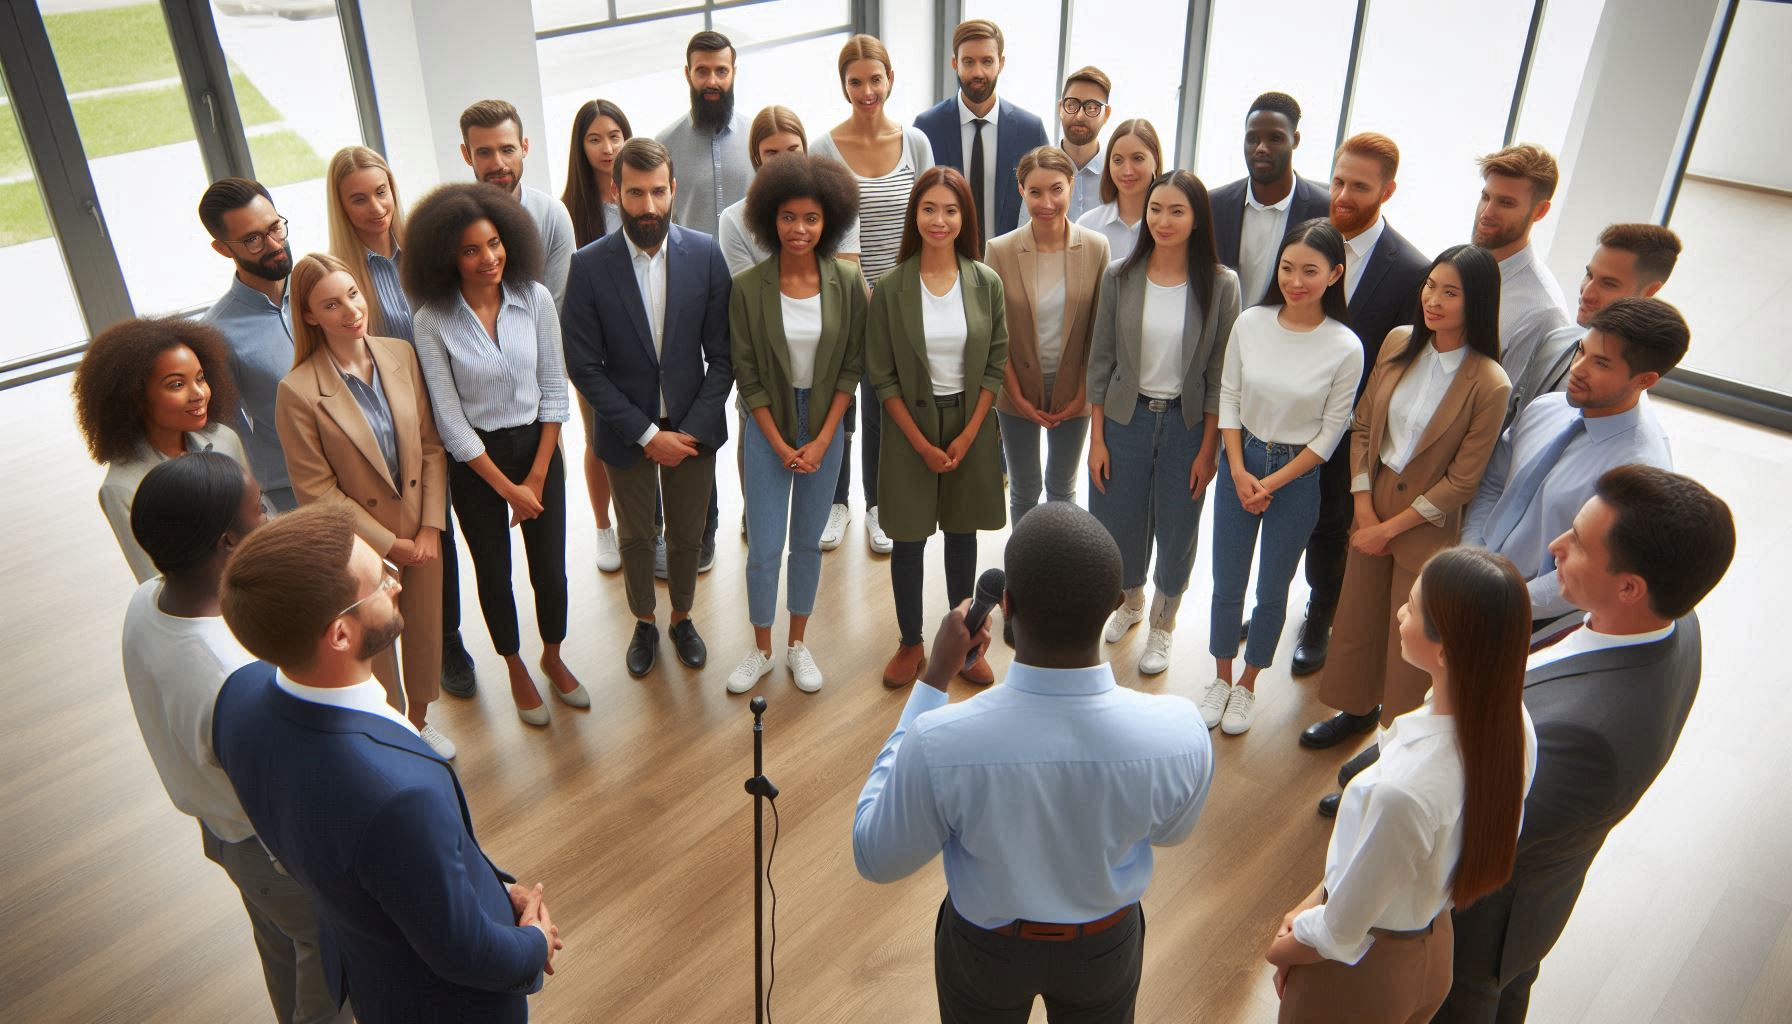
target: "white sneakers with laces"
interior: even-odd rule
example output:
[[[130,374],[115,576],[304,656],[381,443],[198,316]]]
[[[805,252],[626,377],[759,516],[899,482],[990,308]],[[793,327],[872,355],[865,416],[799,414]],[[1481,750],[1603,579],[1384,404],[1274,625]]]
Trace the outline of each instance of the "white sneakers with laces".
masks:
[[[455,745],[431,724],[426,723],[420,731],[421,737],[435,752],[445,760],[453,760],[457,752]]]
[[[1221,731],[1228,735],[1240,735],[1248,731],[1254,721],[1255,711],[1255,691],[1239,686],[1234,686],[1227,700],[1221,723]]]
[[[753,648],[730,674],[726,682],[727,692],[738,694],[747,692],[762,678],[772,670],[773,662],[769,654]]]
[[[849,505],[836,503],[831,506],[828,518],[819,542],[821,550],[830,551],[839,547],[843,541],[845,530],[851,518],[851,514]]]
[[[1138,670],[1141,675],[1149,676],[1163,673],[1169,667],[1173,636],[1171,632],[1153,627],[1149,632],[1146,648],[1138,663]]]
[[[596,566],[600,571],[608,573],[619,571],[622,565],[616,528],[613,526],[597,529],[597,549]]]
[[[1104,638],[1107,643],[1118,643],[1133,626],[1144,619],[1146,611],[1142,602],[1137,608],[1124,604],[1113,613],[1105,629]]]
[[[874,506],[867,509],[866,530],[868,546],[873,553],[880,554],[889,554],[893,549],[893,543],[880,526],[878,508]]]
[[[1223,679],[1216,678],[1209,685],[1198,705],[1207,728],[1212,729],[1219,725],[1225,712],[1233,685]]]
[[[822,688],[824,680],[821,672],[815,663],[811,652],[801,641],[787,647],[787,664],[792,674],[794,682],[798,689],[807,693],[813,693]]]

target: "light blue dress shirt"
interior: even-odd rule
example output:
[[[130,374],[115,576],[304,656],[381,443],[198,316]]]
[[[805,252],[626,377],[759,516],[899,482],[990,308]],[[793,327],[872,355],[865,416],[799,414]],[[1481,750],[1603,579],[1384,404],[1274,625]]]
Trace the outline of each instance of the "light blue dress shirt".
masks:
[[[673,222],[680,226],[714,236],[718,231],[722,211],[735,202],[744,198],[755,172],[748,152],[749,122],[738,112],[733,114],[728,125],[716,133],[698,129],[688,111],[655,136],[671,155],[677,187],[673,205]]]
[[[1181,697],[1148,694],[1116,686],[1110,666],[1051,670],[1014,663],[1002,684],[949,707],[945,693],[917,681],[896,728],[878,756],[856,806],[853,841],[855,861],[861,876],[876,882],[894,882],[927,865],[942,849],[949,894],[960,916],[987,929],[1020,920],[1069,924],[1096,920],[1140,900],[1153,870],[1153,846],[1175,845],[1188,837],[1202,809],[1214,773],[1209,733],[1193,703]]]
[[[1576,514],[1593,494],[1598,478],[1611,468],[1636,463],[1672,470],[1673,466],[1668,437],[1643,394],[1634,408],[1620,414],[1585,419],[1585,430],[1568,444],[1507,536],[1493,550],[1510,558],[1529,582],[1534,619],[1551,619],[1571,612],[1574,606],[1561,597],[1554,558],[1547,546],[1570,527]],[[1569,405],[1565,392],[1540,396],[1523,411],[1495,447],[1479,489],[1465,516],[1462,543],[1488,546],[1488,523],[1505,520],[1508,512],[1500,506],[1509,488],[1582,411]]]
[[[236,426],[256,478],[280,512],[295,507],[290,480],[275,425],[276,396],[279,383],[292,369],[294,356],[288,290],[283,290],[280,305],[272,304],[265,295],[233,276],[230,288],[201,318],[224,333],[230,349],[230,367],[239,395],[243,418]]]
[[[395,247],[393,255],[390,259],[369,249],[366,254],[369,277],[380,306],[382,322],[377,328],[382,336],[398,338],[414,344],[413,318],[408,299],[402,288],[399,269],[402,252]]]
[[[562,423],[569,419],[568,390],[559,320],[549,290],[540,283],[530,282],[518,286],[505,282],[493,340],[463,297],[457,293],[452,302],[422,307],[415,312],[415,346],[441,438],[448,453],[459,462],[470,462],[486,451],[475,430],[491,431],[527,425],[536,421]]]

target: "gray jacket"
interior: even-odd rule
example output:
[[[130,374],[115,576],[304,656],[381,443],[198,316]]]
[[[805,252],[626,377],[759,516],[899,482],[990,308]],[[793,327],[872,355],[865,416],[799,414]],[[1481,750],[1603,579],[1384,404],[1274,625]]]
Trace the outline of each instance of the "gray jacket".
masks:
[[[1122,425],[1129,423],[1138,402],[1144,306],[1147,282],[1144,260],[1122,271],[1126,261],[1114,261],[1103,274],[1087,366],[1087,403],[1103,405],[1104,417]],[[1200,427],[1205,413],[1217,414],[1225,354],[1240,307],[1240,292],[1237,274],[1221,265],[1216,271],[1211,308],[1203,310],[1192,285],[1189,289],[1182,347],[1185,369],[1181,408],[1186,427]]]

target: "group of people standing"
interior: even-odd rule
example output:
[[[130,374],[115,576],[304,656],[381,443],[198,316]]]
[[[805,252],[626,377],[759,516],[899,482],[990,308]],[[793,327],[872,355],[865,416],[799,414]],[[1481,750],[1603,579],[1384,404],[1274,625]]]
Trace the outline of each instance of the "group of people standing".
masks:
[[[855,432],[868,547],[888,557],[899,638],[882,680],[914,692],[860,799],[854,851],[867,878],[902,878],[945,848],[952,885],[937,935],[943,1019],[1004,1020],[1036,995],[1099,1020],[1131,1020],[1151,849],[1189,835],[1214,773],[1208,730],[1249,731],[1261,672],[1274,664],[1294,575],[1304,560],[1311,595],[1292,662],[1337,713],[1300,737],[1318,749],[1376,730],[1319,810],[1338,819],[1323,883],[1287,917],[1270,950],[1287,1020],[1360,1004],[1364,1020],[1429,1020],[1451,990],[1451,905],[1481,916],[1454,954],[1458,1002],[1521,1007],[1537,963],[1504,963],[1483,939],[1527,866],[1525,794],[1583,777],[1576,697],[1533,706],[1530,688],[1566,655],[1668,643],[1678,720],[1643,722],[1651,757],[1602,813],[1551,805],[1593,849],[1664,763],[1697,682],[1696,604],[1729,564],[1728,509],[1672,466],[1644,393],[1686,353],[1689,329],[1658,291],[1680,248],[1666,228],[1620,223],[1600,236],[1573,318],[1528,244],[1557,183],[1554,158],[1527,144],[1486,156],[1471,241],[1427,259],[1383,217],[1400,164],[1394,141],[1365,131],[1341,144],[1328,187],[1293,173],[1302,112],[1291,96],[1266,92],[1245,113],[1246,178],[1215,189],[1166,163],[1149,121],[1109,122],[1112,81],[1092,66],[1065,81],[1053,146],[1040,119],[996,95],[1006,56],[999,27],[974,19],[953,32],[958,92],[904,126],[886,114],[895,68],[878,39],[853,35],[837,58],[849,118],[812,138],[789,108],[734,111],[735,49],[720,33],[697,33],[684,54],[691,109],[654,138],[638,137],[616,104],[594,99],[576,113],[561,200],[522,184],[528,140],[514,106],[487,99],[461,115],[462,154],[477,181],[438,186],[407,212],[385,159],[361,146],[336,153],[327,176],[330,249],[295,260],[270,191],[247,178],[213,183],[198,209],[215,249],[237,267],[228,292],[201,320],[127,320],[96,337],[74,380],[80,426],[108,474],[99,498],[140,587],[126,623],[126,673],[147,741],[176,804],[204,822],[208,850],[244,888],[281,1020],[332,1020],[347,990],[362,1021],[388,1020],[425,988],[441,1019],[518,1020],[560,941],[542,900],[480,856],[452,772],[429,774],[457,752],[426,715],[440,691],[470,697],[477,684],[461,634],[456,520],[521,720],[545,726],[551,712],[521,651],[509,532],[520,525],[549,691],[568,708],[592,701],[560,654],[569,624],[564,426],[579,410],[599,570],[621,573],[634,628],[623,662],[633,677],[653,672],[660,644],[656,576],[668,582],[668,637],[681,664],[704,668],[708,649],[691,616],[697,580],[717,558],[716,460],[736,421],[751,645],[724,685],[745,694],[782,662],[801,691],[825,681],[807,641],[824,556],[846,535]],[[1215,668],[1197,703],[1118,690],[1100,652],[1144,624],[1139,674],[1166,672],[1209,487],[1215,492],[1208,650]],[[1007,686],[947,710],[946,682],[993,683],[986,638],[965,629],[982,531],[1014,525],[1002,622],[1018,659]],[[354,773],[336,761],[292,775],[318,731],[353,759],[345,724],[380,746],[394,779],[422,772],[418,801],[332,800]],[[1064,777],[1080,808],[1121,808],[1087,829],[1040,787],[1006,801],[953,795],[1020,757],[1081,763]],[[930,655],[923,641],[925,544],[941,532],[949,613]],[[997,1000],[986,977],[949,970],[944,950],[994,949],[1012,969]],[[1012,878],[981,877],[1028,858],[1009,846],[1041,829],[1075,841]],[[1093,968],[1066,976],[1026,943],[1067,933]],[[1101,737],[1052,726],[1076,700],[1113,705]],[[490,962],[443,961],[420,937],[433,929],[493,951]],[[370,907],[339,880],[402,877],[408,898]],[[343,822],[395,841],[345,849],[320,822]],[[290,871],[277,906],[261,881],[269,853]],[[772,641],[782,576],[788,625],[781,658]],[[961,709],[1000,711],[954,731]],[[1086,470],[1089,512],[1073,507]]]

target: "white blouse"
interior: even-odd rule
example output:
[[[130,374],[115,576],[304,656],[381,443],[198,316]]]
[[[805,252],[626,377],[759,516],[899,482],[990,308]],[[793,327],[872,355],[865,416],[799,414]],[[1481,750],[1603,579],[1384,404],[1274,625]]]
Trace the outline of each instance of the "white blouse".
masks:
[[[965,347],[968,337],[968,326],[965,317],[962,290],[962,274],[945,296],[934,296],[922,281],[921,286],[924,337],[934,395],[951,395],[964,392]]]
[[[1329,459],[1348,426],[1363,365],[1363,347],[1353,331],[1328,316],[1317,328],[1302,332],[1285,329],[1276,318],[1283,306],[1256,306],[1242,311],[1236,319],[1226,351],[1221,384],[1219,426],[1223,429],[1245,429],[1262,441],[1310,448],[1323,461]]]
[[[1396,719],[1381,736],[1379,760],[1352,780],[1343,792],[1327,853],[1324,881],[1327,902],[1295,916],[1293,936],[1328,959],[1354,966],[1375,943],[1370,928],[1412,932],[1424,928],[1451,906],[1450,894],[1462,846],[1464,770],[1453,717],[1433,714],[1429,703]],[[1528,794],[1536,763],[1536,736],[1528,711],[1523,713],[1525,761],[1523,790]]]
[[[793,389],[810,389],[813,385],[815,357],[822,330],[821,296],[819,292],[814,296],[801,300],[780,294],[783,330],[787,344]]]
[[[1406,369],[1390,398],[1385,430],[1378,454],[1382,464],[1395,473],[1402,472],[1413,456],[1418,444],[1465,359],[1468,349],[1464,345],[1446,353],[1440,352],[1429,342]]]
[[[1041,375],[1055,375],[1061,360],[1065,331],[1066,277],[1067,255],[1063,252],[1037,254],[1034,293],[1037,297],[1033,308],[1036,330],[1036,346]]]
[[[1108,239],[1110,247],[1110,260],[1121,260],[1130,256],[1138,238],[1142,226],[1143,216],[1135,223],[1128,225],[1120,217],[1117,202],[1103,204],[1087,211],[1077,221],[1078,225],[1087,229],[1100,232]]]
[[[1147,279],[1142,322],[1139,379],[1139,393],[1149,398],[1172,399],[1180,397],[1185,375],[1182,346],[1188,301],[1188,284],[1161,286]]]

